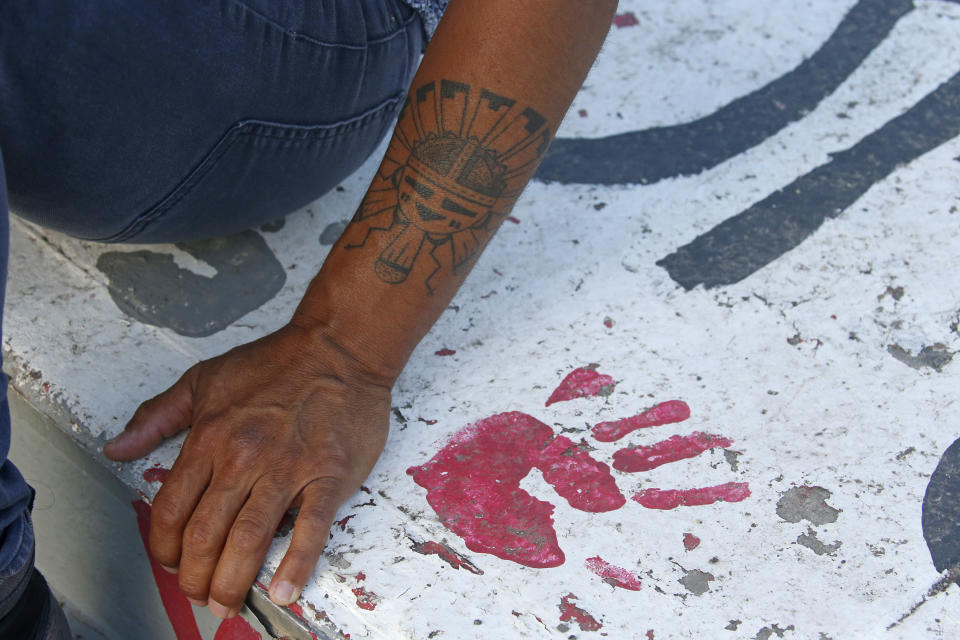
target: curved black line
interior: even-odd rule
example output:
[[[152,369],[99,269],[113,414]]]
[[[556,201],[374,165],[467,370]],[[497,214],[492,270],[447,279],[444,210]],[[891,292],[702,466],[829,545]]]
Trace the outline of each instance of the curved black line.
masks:
[[[830,37],[819,50],[793,70],[758,90],[732,102],[710,115],[690,123],[649,129],[593,139],[556,139],[535,176],[538,180],[565,183],[618,184],[638,183],[647,184],[671,177],[695,174],[715,166],[759,144],[789,124],[798,120],[839,87],[860,65],[870,52],[885,39],[899,19],[914,9],[913,0],[861,0],[847,14]]]
[[[936,569],[941,572],[950,569],[960,569],[960,440],[957,440],[947,449],[931,477],[925,493],[922,509],[922,524],[923,534]]]
[[[960,73],[957,73],[907,111],[846,150],[831,154],[830,161],[820,166],[742,212],[726,220],[659,261],[657,265],[665,267],[672,279],[689,291],[700,283],[709,288],[731,284],[742,280],[798,245],[821,226],[825,219],[836,217],[855,202],[873,185],[886,177],[895,169],[960,135]]]

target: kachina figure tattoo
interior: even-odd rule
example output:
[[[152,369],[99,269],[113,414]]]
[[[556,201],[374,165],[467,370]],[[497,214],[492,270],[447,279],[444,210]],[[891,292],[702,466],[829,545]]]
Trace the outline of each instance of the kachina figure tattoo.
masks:
[[[516,101],[484,89],[474,92],[469,84],[443,80],[439,83],[429,82],[409,94],[400,113],[396,130],[377,175],[345,235],[344,245],[348,250],[364,246],[373,234],[387,234],[384,247],[373,266],[380,280],[394,284],[406,282],[421,254],[429,254],[434,267],[426,272],[425,284],[432,293],[430,279],[445,267],[461,274],[511,208],[549,145],[552,135],[545,118],[534,109],[518,105]]]

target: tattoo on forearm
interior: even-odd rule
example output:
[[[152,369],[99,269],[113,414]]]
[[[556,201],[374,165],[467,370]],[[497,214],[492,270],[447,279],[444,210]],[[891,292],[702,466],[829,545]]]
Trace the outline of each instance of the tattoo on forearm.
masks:
[[[399,116],[397,127],[381,166],[344,237],[344,248],[356,250],[376,238],[376,246],[383,247],[372,266],[380,279],[393,285],[406,282],[419,264],[428,291],[432,293],[431,279],[444,269],[462,274],[505,216],[531,176],[550,143],[551,131],[546,120],[538,111],[485,89],[473,90],[469,84],[445,80],[425,84],[409,94]]]

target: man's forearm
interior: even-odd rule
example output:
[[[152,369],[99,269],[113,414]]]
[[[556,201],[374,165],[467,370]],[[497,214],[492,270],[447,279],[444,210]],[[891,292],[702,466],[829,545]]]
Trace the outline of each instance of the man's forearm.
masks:
[[[388,379],[399,373],[413,349],[444,310],[478,256],[508,213],[534,172],[600,48],[617,4],[609,0],[454,0],[437,31],[418,70],[385,157],[359,209],[311,285],[293,320],[298,324],[318,326],[335,336],[339,344]]]

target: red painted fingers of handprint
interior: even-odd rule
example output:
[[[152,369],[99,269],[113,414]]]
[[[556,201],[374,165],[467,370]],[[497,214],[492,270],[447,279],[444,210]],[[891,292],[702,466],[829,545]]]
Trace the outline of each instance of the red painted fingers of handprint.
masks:
[[[700,506],[722,501],[727,502],[739,502],[751,496],[748,483],[739,483],[731,482],[715,486],[682,490],[671,490],[651,489],[643,490],[633,495],[632,499],[646,508],[667,510],[682,506]]]
[[[713,448],[732,446],[732,441],[724,437],[700,432],[695,432],[688,436],[675,435],[666,440],[647,446],[640,446],[633,448],[625,448],[616,452],[613,457],[613,467],[619,471],[630,472],[648,471],[668,463],[694,457]]]
[[[582,397],[601,396],[606,396],[611,394],[616,384],[612,377],[598,372],[596,364],[591,364],[584,367],[577,368],[565,377],[547,400],[544,406],[549,406],[556,403]]]
[[[611,422],[602,422],[593,427],[591,431],[595,439],[602,442],[613,442],[638,429],[647,428],[684,421],[690,417],[690,408],[685,402],[678,400],[671,400],[659,404],[637,415]]]
[[[651,445],[623,448],[613,454],[613,469],[624,472],[638,472],[651,470],[665,464],[697,456],[710,449],[730,447],[734,441],[725,437],[696,431],[686,436],[676,435]],[[721,501],[738,503],[751,495],[748,483],[730,483],[714,486],[680,490],[663,490],[656,488],[642,490],[631,497],[634,501],[649,509],[671,509],[681,506],[701,506]],[[591,430],[595,438],[605,442],[613,442],[637,429],[684,421],[690,416],[689,407],[683,401],[673,400],[662,403],[635,416],[612,422],[600,423]]]
[[[428,462],[407,471],[419,485],[427,489],[427,500],[446,527],[464,539],[467,548],[533,567],[558,567],[565,559],[552,525],[553,505],[535,498],[519,487],[520,481],[535,467],[541,471],[545,480],[574,508],[590,512],[612,511],[623,506],[626,500],[617,487],[608,466],[593,459],[586,450],[529,415],[517,412],[496,415],[464,428]]]

